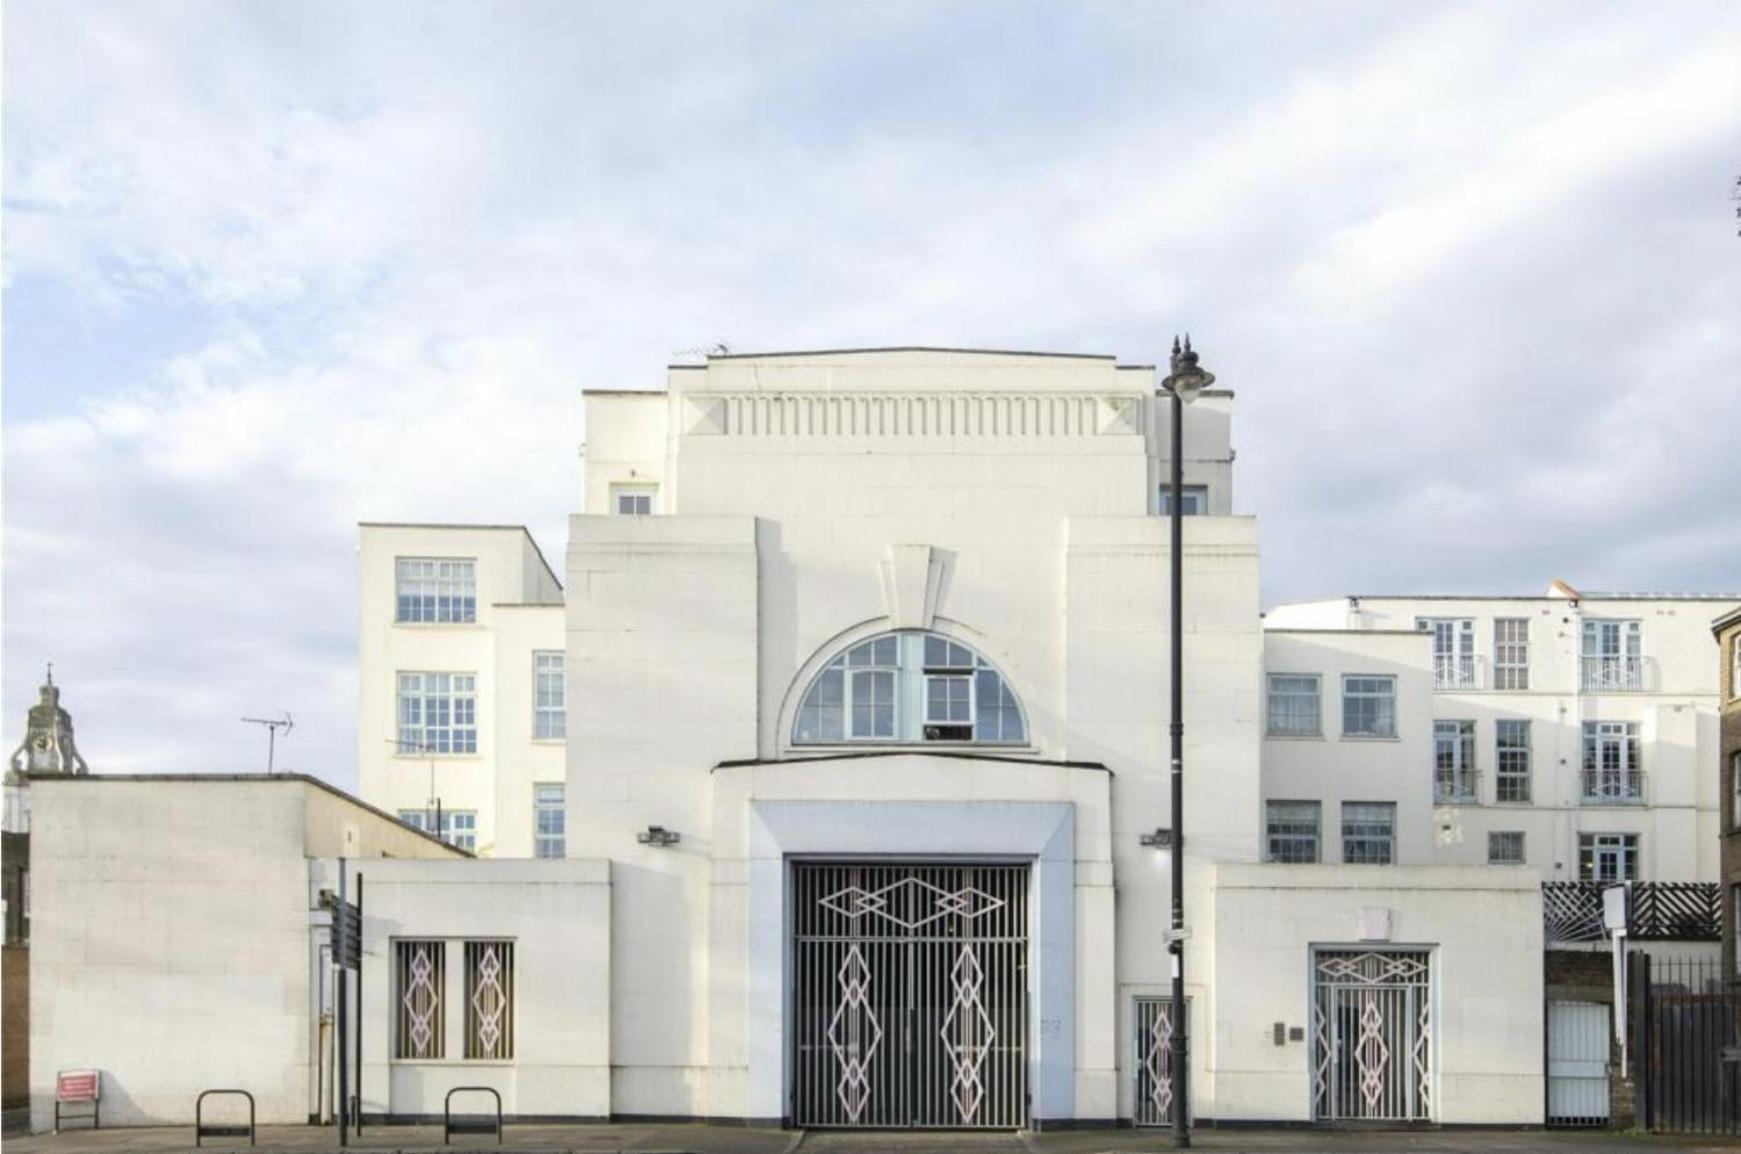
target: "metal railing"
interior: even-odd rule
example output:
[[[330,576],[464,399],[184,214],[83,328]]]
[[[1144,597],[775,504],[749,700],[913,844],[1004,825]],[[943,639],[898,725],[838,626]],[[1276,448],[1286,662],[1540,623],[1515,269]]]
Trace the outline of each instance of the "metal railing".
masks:
[[[1543,882],[1544,936],[1549,943],[1597,942],[1606,939],[1603,916],[1603,891],[1623,883],[1627,890],[1627,935],[1634,941],[1719,941],[1721,934],[1721,889],[1718,883],[1692,882],[1617,882]]]
[[[443,1128],[444,1145],[450,1145],[454,1134],[493,1134],[500,1146],[503,1136],[503,1117],[500,1093],[495,1088],[484,1086],[459,1086],[449,1089],[444,1099]],[[490,1094],[494,1100],[494,1115],[454,1115],[451,1105],[452,1096],[460,1093]]]
[[[1645,662],[1643,657],[1635,655],[1587,655],[1581,658],[1581,686],[1584,691],[1605,692],[1637,692],[1645,689]]]
[[[1472,769],[1442,770],[1435,768],[1434,787],[1434,800],[1436,804],[1478,804],[1479,795],[1480,771]]]
[[[1579,800],[1581,805],[1644,805],[1646,800],[1646,785],[1644,771],[1640,769],[1618,770],[1606,769],[1580,770]]]
[[[248,1137],[250,1147],[255,1145],[256,1133],[255,1119],[256,1115],[255,1099],[249,1091],[238,1089],[207,1089],[196,1097],[196,1147],[202,1146],[206,1137],[223,1138]],[[215,1095],[246,1098],[248,1109],[248,1120],[246,1125],[235,1123],[206,1123],[203,1111],[205,1098]]]
[[[1482,688],[1481,666],[1480,659],[1472,655],[1441,655],[1433,657],[1434,690],[1478,690]]]

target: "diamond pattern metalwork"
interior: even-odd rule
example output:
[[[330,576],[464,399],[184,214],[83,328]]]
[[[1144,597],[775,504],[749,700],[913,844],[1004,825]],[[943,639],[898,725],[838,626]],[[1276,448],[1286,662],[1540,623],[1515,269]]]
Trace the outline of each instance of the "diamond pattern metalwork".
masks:
[[[844,888],[819,899],[822,906],[853,920],[867,916],[874,916],[906,929],[916,929],[946,917],[959,917],[971,921],[1004,906],[1005,900],[971,886],[948,890],[916,877],[910,876],[871,891],[855,885]],[[900,898],[905,898],[907,906],[917,914],[901,915],[895,908]]]
[[[440,995],[433,982],[435,966],[429,945],[420,943],[412,949],[408,972],[410,980],[406,984],[402,1001],[407,1013],[409,1028],[408,1034],[414,1056],[427,1056],[430,1052],[434,1034],[433,1022],[435,1014],[439,1012]]]
[[[943,1021],[940,1033],[944,1048],[953,1063],[951,1094],[964,1123],[972,1123],[984,1096],[981,1069],[996,1037],[994,1023],[984,1009],[980,996],[985,974],[972,947],[963,946],[955,961],[950,978],[954,999]]]
[[[850,1122],[856,1123],[862,1115],[870,1097],[869,1069],[882,1040],[882,1029],[871,1007],[870,992],[872,975],[857,944],[849,947],[836,977],[840,998],[825,1035],[840,1068],[836,1094]]]
[[[476,972],[476,986],[472,996],[472,1005],[476,1015],[477,1042],[486,1054],[495,1054],[502,1040],[502,1022],[509,1001],[502,983],[503,968],[498,945],[491,943],[482,946]]]
[[[1170,1067],[1170,1048],[1173,1029],[1171,1003],[1167,1002],[1155,1008],[1153,1026],[1149,1031],[1150,1042],[1143,1059],[1149,1078],[1151,1100],[1158,1120],[1171,1121],[1172,1090]]]

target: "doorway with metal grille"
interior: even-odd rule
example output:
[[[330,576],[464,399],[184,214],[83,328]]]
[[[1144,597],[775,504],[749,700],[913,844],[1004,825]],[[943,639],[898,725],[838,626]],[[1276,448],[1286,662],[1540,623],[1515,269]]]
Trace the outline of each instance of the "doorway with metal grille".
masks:
[[[1028,865],[1008,864],[802,863],[792,866],[794,1064],[791,1107],[795,1124],[806,1127],[951,1127],[1013,1129],[1026,1125],[1028,1116]]]
[[[1321,1121],[1426,1121],[1431,1119],[1432,1063],[1430,952],[1422,950],[1319,950],[1314,951],[1313,1032],[1314,1118]]]

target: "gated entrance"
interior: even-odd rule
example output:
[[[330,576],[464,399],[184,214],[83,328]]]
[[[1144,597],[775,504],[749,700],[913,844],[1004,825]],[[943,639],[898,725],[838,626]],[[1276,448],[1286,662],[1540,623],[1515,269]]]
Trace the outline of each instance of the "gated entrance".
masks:
[[[1313,1032],[1314,1115],[1320,1121],[1380,1120],[1389,1121],[1423,1121],[1431,1119],[1431,1032],[1430,953],[1419,950],[1316,950],[1314,955]]]
[[[955,865],[798,863],[793,866],[794,1073],[793,1122],[806,1127],[943,1127],[1020,1128],[1028,1115],[1027,1026],[1028,866],[1000,864]]]
[[[1172,1121],[1171,1047],[1174,1025],[1170,998],[1141,996],[1134,1000],[1135,1018],[1133,1036],[1135,1045],[1134,1068],[1136,1076],[1134,1122],[1137,1126],[1170,1126]]]
[[[1548,1048],[1548,1124],[1558,1126],[1607,1126],[1610,1114],[1610,1090],[1608,1076],[1611,1025],[1608,1005],[1599,1003],[1553,1000],[1547,1004]]]

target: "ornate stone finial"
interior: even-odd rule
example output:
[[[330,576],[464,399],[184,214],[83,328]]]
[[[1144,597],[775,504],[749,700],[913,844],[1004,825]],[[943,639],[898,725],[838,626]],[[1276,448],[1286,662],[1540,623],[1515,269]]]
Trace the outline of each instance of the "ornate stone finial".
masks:
[[[1189,334],[1185,334],[1182,345],[1179,338],[1175,337],[1171,361],[1171,373],[1176,376],[1197,369],[1200,360],[1199,356],[1192,348]]]
[[[52,663],[48,663],[44,682],[39,690],[39,702],[28,710],[25,738],[9,760],[10,775],[46,773],[88,774],[88,766],[75,747],[71,715],[59,705],[60,690],[52,680]]]

